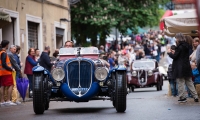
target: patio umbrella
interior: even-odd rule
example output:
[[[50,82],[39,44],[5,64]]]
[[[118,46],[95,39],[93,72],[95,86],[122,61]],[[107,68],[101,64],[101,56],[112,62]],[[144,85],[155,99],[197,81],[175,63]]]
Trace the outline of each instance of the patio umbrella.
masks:
[[[25,78],[18,78],[16,82],[17,82],[17,88],[24,102],[25,99],[26,93],[28,87],[29,81]]]

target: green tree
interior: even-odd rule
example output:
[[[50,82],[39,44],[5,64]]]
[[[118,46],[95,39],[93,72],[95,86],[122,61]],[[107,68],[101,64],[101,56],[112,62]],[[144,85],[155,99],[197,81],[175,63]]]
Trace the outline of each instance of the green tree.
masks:
[[[86,38],[91,38],[91,42],[93,46],[97,46],[97,34],[101,35],[100,36],[100,44],[105,44],[105,39],[107,34],[108,35],[109,34],[112,27],[116,27],[121,33],[125,33],[127,29],[127,28],[134,29],[138,26],[143,27],[148,25],[153,26],[159,23],[159,16],[160,18],[159,11],[159,5],[165,4],[168,0],[114,0],[81,0],[81,2],[71,7],[72,29],[72,34],[73,36],[76,40],[78,44],[84,45],[86,42]]]

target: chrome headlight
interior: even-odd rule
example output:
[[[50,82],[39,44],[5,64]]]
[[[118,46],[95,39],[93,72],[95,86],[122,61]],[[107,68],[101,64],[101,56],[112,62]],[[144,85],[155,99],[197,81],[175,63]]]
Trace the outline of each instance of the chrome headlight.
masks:
[[[59,81],[63,80],[65,76],[65,73],[63,69],[61,68],[54,68],[51,73],[52,73],[52,78],[53,76],[54,80]]]
[[[153,71],[151,70],[148,71],[148,76],[149,76],[153,75]]]
[[[137,72],[135,71],[133,71],[132,74],[132,76],[137,76]]]
[[[95,72],[95,76],[97,80],[102,81],[106,79],[108,75],[108,69],[107,69],[104,67],[100,67],[96,69]]]

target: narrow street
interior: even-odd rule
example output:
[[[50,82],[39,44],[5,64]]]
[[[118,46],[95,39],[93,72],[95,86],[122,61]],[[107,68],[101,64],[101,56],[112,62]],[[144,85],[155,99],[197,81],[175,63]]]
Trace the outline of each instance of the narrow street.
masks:
[[[117,113],[115,109],[112,105],[112,102],[108,101],[92,101],[85,103],[63,102],[50,102],[50,106],[49,110],[45,111],[43,115],[35,115],[33,111],[33,107],[32,102],[26,102],[22,104],[17,106],[13,106],[5,107],[0,108],[0,120],[7,120],[11,119],[20,120],[63,120],[67,119],[68,120],[100,120],[104,119],[111,120],[128,120],[132,119],[137,120],[191,120],[200,120],[200,110],[199,112],[200,103],[195,103],[192,98],[188,98],[188,103],[178,103],[178,97],[171,97],[167,96],[168,88],[168,81],[164,81],[163,91],[156,91],[155,87],[151,88],[147,88],[135,89],[135,92],[128,94],[127,99],[127,109],[125,113]]]
[[[0,0],[0,110],[0,120],[200,120],[200,38],[200,0]],[[128,93],[127,87],[131,88],[135,92]],[[192,93],[194,98],[187,97],[188,93]],[[150,88],[138,88],[138,87],[152,86]],[[81,103],[73,102],[68,101],[78,101]],[[184,91],[188,92],[185,96]],[[193,81],[190,80],[191,76]]]

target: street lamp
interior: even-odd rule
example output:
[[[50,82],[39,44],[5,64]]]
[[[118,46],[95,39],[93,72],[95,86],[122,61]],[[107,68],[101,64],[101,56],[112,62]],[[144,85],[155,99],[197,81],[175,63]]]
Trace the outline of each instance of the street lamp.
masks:
[[[61,21],[66,22],[72,22],[68,20],[69,19],[64,18],[60,18],[60,23]]]

